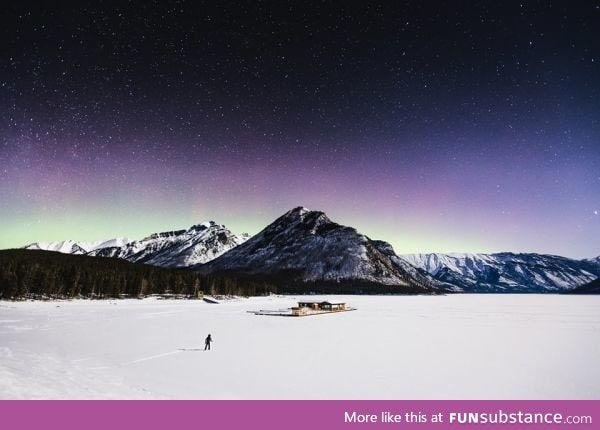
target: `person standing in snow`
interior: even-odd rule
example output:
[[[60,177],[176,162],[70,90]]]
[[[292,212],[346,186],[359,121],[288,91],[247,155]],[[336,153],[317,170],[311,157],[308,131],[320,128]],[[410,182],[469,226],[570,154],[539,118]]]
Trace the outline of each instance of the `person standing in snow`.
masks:
[[[208,334],[208,335],[205,340],[205,349],[203,350],[210,350],[210,346],[211,342],[213,342],[211,335],[212,334]]]

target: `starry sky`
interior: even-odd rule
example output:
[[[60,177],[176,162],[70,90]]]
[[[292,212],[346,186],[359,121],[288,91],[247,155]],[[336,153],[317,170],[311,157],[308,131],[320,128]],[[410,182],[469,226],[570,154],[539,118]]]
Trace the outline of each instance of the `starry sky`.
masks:
[[[530,1],[484,2],[261,2],[80,2],[67,6],[14,2],[4,8],[0,22],[0,248],[17,247],[31,242],[67,239],[92,240],[120,236],[139,239],[153,232],[181,228],[212,219],[238,232],[255,233],[284,212],[298,205],[326,212],[334,221],[353,226],[370,237],[389,241],[397,252],[542,252],[580,258],[600,255],[600,0],[574,2]]]

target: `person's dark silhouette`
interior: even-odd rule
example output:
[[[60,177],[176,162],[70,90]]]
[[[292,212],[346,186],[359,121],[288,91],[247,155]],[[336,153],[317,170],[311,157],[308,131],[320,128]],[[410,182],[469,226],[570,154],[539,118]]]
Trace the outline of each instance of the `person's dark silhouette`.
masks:
[[[204,350],[209,350],[211,349],[210,345],[212,341],[213,342],[211,335],[212,334],[208,334],[208,335],[205,340],[205,346]]]

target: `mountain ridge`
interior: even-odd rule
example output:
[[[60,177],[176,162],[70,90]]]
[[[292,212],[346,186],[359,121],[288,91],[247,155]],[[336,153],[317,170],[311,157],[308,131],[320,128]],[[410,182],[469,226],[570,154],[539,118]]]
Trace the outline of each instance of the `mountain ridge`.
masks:
[[[390,291],[430,292],[437,286],[443,285],[427,275],[416,271],[405,271],[402,263],[394,260],[391,255],[396,256],[388,243],[381,241],[373,241],[353,228],[331,221],[324,212],[315,211],[299,206],[285,213],[247,241],[208,263],[191,267],[203,273],[236,276],[267,276],[278,277],[287,274],[287,282],[305,284],[358,282],[389,287]]]
[[[180,268],[208,262],[247,240],[249,235],[245,234],[239,235],[234,234],[224,226],[211,221],[200,224],[194,225],[187,229],[177,230],[155,233],[136,241],[132,241],[122,246],[101,248],[87,254],[91,256],[121,258],[131,262],[138,262],[163,267]]]
[[[128,238],[123,237],[123,238],[104,239],[96,241],[84,241],[68,240],[44,242],[35,242],[25,246],[21,249],[39,250],[54,251],[69,254],[84,254],[100,248],[111,246],[119,246],[129,242]]]
[[[224,226],[212,221],[207,221],[190,227],[186,229],[182,229],[153,233],[139,240],[130,240],[126,238],[117,238],[92,242],[81,242],[73,240],[50,242],[33,242],[22,249],[54,251],[66,254],[120,258],[132,262],[139,262],[161,267],[182,268],[195,264],[204,263],[217,257],[231,248],[244,242],[250,235],[244,234],[236,235]]]
[[[246,234],[236,235],[223,225],[208,221],[187,228],[153,233],[140,240],[129,241],[125,237],[93,242],[81,242],[70,240],[59,242],[38,242],[28,245],[26,249],[46,250],[100,257],[113,257],[160,267],[187,268],[205,273],[219,273],[237,277],[264,277],[277,278],[280,284],[285,282],[318,283],[362,282],[392,287],[412,287],[445,291],[482,293],[565,292],[586,284],[600,277],[600,256],[580,260],[548,254],[505,252],[491,253],[422,253],[397,255],[389,242],[371,239],[354,228],[333,222],[323,211],[313,211],[299,205],[283,214],[253,237]]]
[[[449,254],[437,253],[413,254],[404,254],[399,256],[416,267],[427,272],[436,279],[456,286],[466,292],[560,292],[575,288],[597,279],[600,275],[600,263],[592,259],[577,260],[548,254],[500,252],[488,254],[480,253]]]

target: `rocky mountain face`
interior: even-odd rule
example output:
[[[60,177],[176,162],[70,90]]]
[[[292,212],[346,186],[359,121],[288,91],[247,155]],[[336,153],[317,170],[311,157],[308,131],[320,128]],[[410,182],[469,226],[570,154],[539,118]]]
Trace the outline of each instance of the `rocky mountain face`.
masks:
[[[279,279],[284,283],[336,284],[351,283],[370,285],[388,286],[386,291],[401,293],[406,292],[432,292],[442,284],[398,258],[390,245],[385,242],[372,240],[352,228],[332,222],[323,212],[311,211],[302,207],[298,207],[286,213],[247,241],[208,263],[194,268],[204,273],[233,276],[255,276],[264,277],[270,280]]]
[[[106,247],[87,253],[92,256],[121,258],[131,262],[135,262],[164,267],[185,267],[208,262],[249,239],[247,234],[239,235],[234,234],[224,226],[211,221],[206,223],[192,226],[188,229],[158,233],[153,234],[143,239],[130,242],[121,246]]]
[[[492,254],[416,254],[402,255],[401,258],[415,267],[425,271],[439,281],[453,285],[459,290],[467,292],[563,292],[593,281],[600,276],[600,259],[578,260],[558,256],[528,253],[513,253],[505,252]]]

